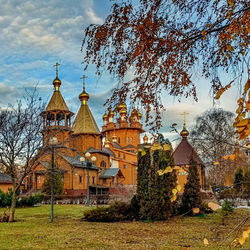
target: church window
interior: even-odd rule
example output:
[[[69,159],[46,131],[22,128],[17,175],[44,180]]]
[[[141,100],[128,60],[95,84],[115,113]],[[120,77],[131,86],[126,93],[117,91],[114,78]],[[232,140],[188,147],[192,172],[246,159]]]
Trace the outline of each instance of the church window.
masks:
[[[120,143],[120,137],[118,137],[117,140],[118,143]]]
[[[79,175],[79,184],[82,184],[82,175]]]
[[[100,165],[102,168],[106,168],[106,162],[105,161],[101,161]]]
[[[92,176],[92,184],[95,184],[95,176]]]
[[[127,165],[123,165],[123,168],[126,169],[127,169]]]

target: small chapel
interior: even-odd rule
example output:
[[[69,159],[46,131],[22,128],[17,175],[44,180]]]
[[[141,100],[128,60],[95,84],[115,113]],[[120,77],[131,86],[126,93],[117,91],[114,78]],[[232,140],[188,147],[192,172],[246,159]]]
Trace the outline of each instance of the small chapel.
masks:
[[[100,131],[88,105],[89,95],[86,91],[85,82],[86,75],[82,77],[83,81],[83,89],[79,96],[79,109],[73,121],[74,112],[70,111],[61,93],[61,87],[62,83],[58,76],[58,63],[56,63],[56,76],[53,82],[54,91],[45,109],[40,115],[43,120],[43,128],[42,132],[43,140],[43,144],[38,153],[37,158],[34,162],[31,174],[26,178],[25,188],[29,193],[38,192],[41,190],[47,174],[53,169],[59,173],[62,179],[64,196],[85,196],[90,193],[91,195],[108,194],[123,195],[129,191],[132,194],[136,192],[137,178],[137,156],[138,150],[141,146],[146,145],[153,146],[148,142],[148,138],[145,134],[141,145],[140,140],[141,134],[145,132],[141,122],[142,115],[137,109],[133,109],[129,112],[126,104],[122,102],[113,110],[109,108],[103,115],[103,125]],[[204,164],[190,144],[187,139],[189,133],[186,128],[184,123],[183,129],[180,134],[183,139],[173,153],[175,165],[180,166],[183,170],[177,177],[182,187],[181,193],[187,180],[190,157],[197,161],[200,178],[201,187],[205,189],[205,175]]]

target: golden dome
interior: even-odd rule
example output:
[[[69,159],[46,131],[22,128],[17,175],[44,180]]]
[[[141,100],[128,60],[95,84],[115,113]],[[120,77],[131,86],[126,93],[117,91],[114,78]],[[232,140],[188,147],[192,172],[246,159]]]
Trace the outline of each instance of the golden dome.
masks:
[[[132,110],[131,115],[135,115],[139,112],[135,109],[133,109],[133,112]]]
[[[145,134],[143,138],[144,143],[148,143],[148,136]]]
[[[127,114],[127,110],[123,107],[119,112],[121,114]]]
[[[55,88],[55,89],[59,88],[61,84],[61,80],[57,77],[53,80],[53,84]]]
[[[117,107],[118,111],[124,108],[125,108],[126,110],[127,106],[124,102],[121,102]]]
[[[87,101],[89,98],[89,94],[88,94],[84,91],[79,95],[79,99],[82,101],[85,101],[83,100]]]
[[[189,132],[186,128],[184,124],[183,130],[180,132],[180,136],[181,135],[183,139],[186,139],[189,134]]]
[[[108,116],[106,112],[105,112],[103,116],[101,117],[104,119],[108,118]]]
[[[107,148],[109,148],[111,143],[110,142],[107,137],[104,143],[104,147]]]
[[[118,136],[114,135],[112,137],[112,142],[117,142],[117,137]]]
[[[114,115],[114,111],[111,109],[110,108],[108,115]]]

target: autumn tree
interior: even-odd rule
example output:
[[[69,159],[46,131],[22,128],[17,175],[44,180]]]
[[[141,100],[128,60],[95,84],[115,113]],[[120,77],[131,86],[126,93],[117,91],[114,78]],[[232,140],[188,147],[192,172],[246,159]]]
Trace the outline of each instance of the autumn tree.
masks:
[[[198,0],[154,0],[150,1],[142,0],[137,1],[129,0],[117,1],[113,5],[110,13],[102,25],[93,24],[86,28],[82,48],[86,52],[84,62],[87,68],[89,64],[96,64],[96,73],[100,75],[107,71],[118,77],[119,82],[108,102],[110,106],[114,105],[118,102],[130,97],[131,103],[139,103],[146,112],[146,123],[156,130],[161,127],[161,111],[163,107],[161,100],[162,91],[166,91],[171,95],[178,98],[192,96],[197,100],[196,87],[202,82],[197,83],[197,79],[192,76],[194,75],[208,79],[211,83],[211,87],[216,98],[220,97],[222,93],[233,85],[238,83],[242,88],[241,97],[238,101],[237,117],[235,123],[242,138],[248,137],[250,129],[249,114],[250,104],[249,55],[250,5],[248,0],[229,0],[225,1],[215,0],[202,1]],[[225,75],[230,79],[226,83],[222,81]],[[133,76],[128,80],[128,73]]]
[[[42,141],[41,128],[42,130],[42,120],[39,115],[44,106],[35,88],[35,91],[27,91],[23,101],[19,100],[17,101],[16,105],[9,105],[9,107],[5,109],[0,109],[0,159],[4,167],[4,171],[12,178],[12,198],[11,205],[9,209],[9,220],[10,222],[14,221],[15,210],[18,196],[20,191],[20,188],[25,178],[31,172],[32,163],[35,159],[34,156],[38,157],[37,150],[41,145]]]

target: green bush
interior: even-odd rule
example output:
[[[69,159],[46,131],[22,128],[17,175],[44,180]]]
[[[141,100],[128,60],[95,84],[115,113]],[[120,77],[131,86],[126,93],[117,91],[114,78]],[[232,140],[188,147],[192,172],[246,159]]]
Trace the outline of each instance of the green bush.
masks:
[[[84,217],[83,219],[88,221],[95,222],[115,222],[120,221],[133,220],[137,218],[136,211],[135,207],[134,207],[130,204],[123,202],[114,202],[108,207],[98,207],[94,209],[90,210],[84,212]]]
[[[113,216],[110,214],[109,209],[108,207],[97,207],[97,208],[90,210],[85,211],[84,214],[84,219],[88,221],[95,222],[112,222],[113,220]]]
[[[230,213],[234,212],[234,208],[232,202],[231,202],[227,200],[225,200],[222,205],[222,207],[221,211],[224,213],[230,214]]]
[[[221,216],[222,224],[225,225],[226,219],[228,216],[234,212],[234,208],[232,203],[230,201],[226,200],[225,200],[222,205],[221,212],[220,210]]]
[[[7,192],[6,193],[1,190],[0,191],[0,207],[6,207],[11,205],[11,199],[12,191],[10,190]]]
[[[131,220],[139,220],[140,216],[140,205],[139,203],[136,195],[135,194],[131,200],[130,205],[130,213],[129,218],[130,216]]]
[[[27,197],[20,198],[17,202],[17,207],[25,207],[33,206],[39,203],[43,200],[43,195],[41,194],[34,194],[36,195],[31,195]],[[12,190],[7,191],[9,192],[4,193],[4,192],[0,190],[0,207],[7,207],[11,206]]]
[[[28,207],[33,206],[37,204],[42,202],[44,195],[42,194],[34,194],[36,195],[31,195],[27,197],[24,197],[19,200],[18,201],[17,206]]]

